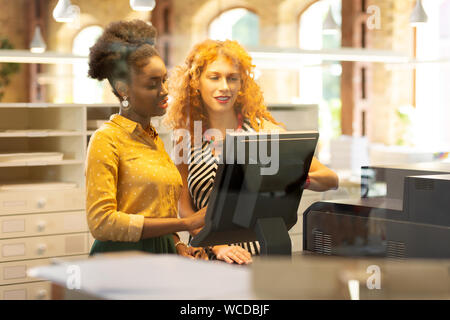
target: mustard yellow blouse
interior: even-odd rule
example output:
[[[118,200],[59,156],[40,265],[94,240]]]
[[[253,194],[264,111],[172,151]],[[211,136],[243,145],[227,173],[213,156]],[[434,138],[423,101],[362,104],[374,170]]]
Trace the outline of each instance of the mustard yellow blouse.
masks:
[[[86,166],[86,198],[88,226],[95,239],[102,240],[137,242],[141,237],[145,217],[152,218],[176,218],[178,213],[178,201],[182,187],[182,179],[177,169],[164,148],[163,143],[159,136],[153,137],[150,131],[145,131],[140,124],[116,114],[93,134],[89,143]]]

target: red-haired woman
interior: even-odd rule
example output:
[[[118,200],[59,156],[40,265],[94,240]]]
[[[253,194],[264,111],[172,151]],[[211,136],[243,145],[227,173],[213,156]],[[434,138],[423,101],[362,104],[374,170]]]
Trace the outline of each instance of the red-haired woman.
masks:
[[[174,129],[188,129],[192,138],[194,135],[195,121],[201,121],[204,133],[209,129],[217,129],[224,138],[227,130],[259,131],[264,130],[283,130],[267,110],[264,104],[262,92],[259,86],[255,83],[251,58],[245,50],[235,41],[220,41],[206,40],[192,49],[183,65],[176,68],[169,79],[169,92],[173,99],[170,103],[167,120]],[[219,161],[220,138],[211,143],[210,137],[204,136],[201,145],[191,144],[188,164],[184,163],[177,165],[183,179],[183,187],[179,205],[180,217],[187,217],[207,206]],[[219,259],[231,263],[251,263],[251,254],[259,254],[259,246],[257,242],[230,245],[213,246],[212,253]],[[307,189],[318,191],[323,191],[338,187],[338,176],[314,157],[310,169]],[[198,233],[198,229],[190,231],[191,235]]]

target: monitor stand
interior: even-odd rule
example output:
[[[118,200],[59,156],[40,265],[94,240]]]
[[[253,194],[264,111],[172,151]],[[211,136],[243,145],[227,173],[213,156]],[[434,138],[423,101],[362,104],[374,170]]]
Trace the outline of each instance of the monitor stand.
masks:
[[[291,255],[292,251],[292,246],[290,237],[283,218],[279,217],[273,217],[271,218],[261,218],[257,219],[254,230],[257,236],[260,246],[260,254],[264,256],[269,255]]]

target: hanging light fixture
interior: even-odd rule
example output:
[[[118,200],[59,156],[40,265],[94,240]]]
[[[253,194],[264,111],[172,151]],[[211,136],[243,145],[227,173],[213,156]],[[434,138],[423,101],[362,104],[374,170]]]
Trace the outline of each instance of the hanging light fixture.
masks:
[[[30,51],[33,53],[41,53],[45,52],[46,48],[46,45],[43,39],[41,32],[40,26],[36,26],[34,33],[34,35],[30,44]]]
[[[156,4],[155,0],[130,0],[130,5],[133,10],[138,11],[152,11],[154,8]]]
[[[339,32],[339,26],[336,22],[334,18],[332,12],[332,8],[330,4],[329,7],[328,12],[325,19],[326,20],[324,20],[322,29],[324,34],[335,34]]]
[[[428,17],[424,9],[422,4],[422,0],[417,0],[414,8],[410,16],[410,24],[413,26],[417,26],[421,24],[425,23],[428,21]]]
[[[79,7],[71,4],[70,0],[59,0],[53,11],[53,15],[54,19],[58,22],[63,22],[68,23],[72,22],[76,19],[80,12]]]

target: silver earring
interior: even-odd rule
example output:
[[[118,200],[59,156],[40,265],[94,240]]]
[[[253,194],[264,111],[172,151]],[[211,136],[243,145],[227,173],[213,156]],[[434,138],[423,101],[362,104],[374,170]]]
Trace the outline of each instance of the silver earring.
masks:
[[[127,100],[127,96],[123,96],[123,100],[121,102],[122,107],[125,109],[127,109],[129,106],[129,102]]]

